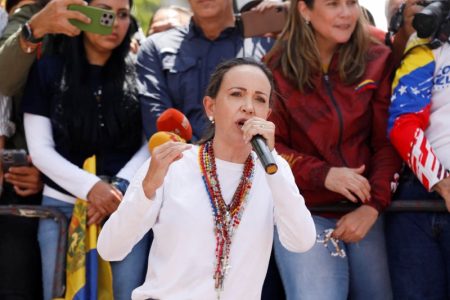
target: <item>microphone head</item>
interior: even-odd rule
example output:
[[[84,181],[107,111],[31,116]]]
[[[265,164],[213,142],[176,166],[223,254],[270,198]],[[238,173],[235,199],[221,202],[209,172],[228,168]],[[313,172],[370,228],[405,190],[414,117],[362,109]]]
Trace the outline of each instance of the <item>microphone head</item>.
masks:
[[[148,143],[148,147],[151,154],[152,153],[153,149],[158,146],[170,141],[178,142],[182,142],[185,143],[186,141],[175,133],[163,131],[159,131],[152,135]]]
[[[178,110],[173,108],[169,108],[162,113],[158,118],[156,122],[157,130],[160,131],[165,131],[172,132],[178,135],[185,140],[188,141],[192,139],[192,128],[189,121],[185,115]]]

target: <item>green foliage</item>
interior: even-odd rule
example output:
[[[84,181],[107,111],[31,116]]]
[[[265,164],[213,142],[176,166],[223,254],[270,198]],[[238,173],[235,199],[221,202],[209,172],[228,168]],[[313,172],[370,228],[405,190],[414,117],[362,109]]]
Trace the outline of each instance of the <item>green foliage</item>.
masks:
[[[159,8],[160,4],[160,0],[134,0],[133,14],[137,19],[145,34],[147,31],[148,27],[150,20],[150,19],[155,11]]]

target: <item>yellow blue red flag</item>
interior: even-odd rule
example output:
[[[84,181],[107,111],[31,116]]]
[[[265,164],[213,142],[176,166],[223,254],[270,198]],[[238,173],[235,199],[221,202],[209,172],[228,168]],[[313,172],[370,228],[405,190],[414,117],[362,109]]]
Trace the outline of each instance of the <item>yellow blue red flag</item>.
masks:
[[[87,225],[87,201],[81,199],[77,199],[75,204],[72,218],[69,226],[68,239],[68,247],[66,259],[66,289],[65,300],[92,300],[96,299],[103,300],[113,300],[112,283],[112,274],[110,264],[101,259],[96,249],[97,245],[97,240],[100,230],[100,225]],[[84,162],[83,169],[91,173],[96,173],[96,161],[94,155]]]

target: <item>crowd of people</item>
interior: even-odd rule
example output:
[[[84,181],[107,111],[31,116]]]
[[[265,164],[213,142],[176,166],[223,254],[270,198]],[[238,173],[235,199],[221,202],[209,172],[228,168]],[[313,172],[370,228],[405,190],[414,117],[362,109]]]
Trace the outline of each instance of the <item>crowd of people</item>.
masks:
[[[386,37],[356,0],[292,0],[285,2],[266,0],[251,4],[252,10],[263,12],[276,6],[286,10],[287,20],[283,31],[245,38],[232,0],[189,0],[190,9],[173,6],[160,8],[154,15],[145,38],[132,14],[133,0],[6,0],[0,11],[0,149],[28,149],[28,164],[3,170],[0,204],[30,204],[57,208],[70,220],[76,198],[87,200],[87,223],[102,225],[97,248],[102,258],[111,262],[114,299],[410,299],[446,299],[450,297],[450,220],[448,212],[410,212],[384,213],[392,201],[435,199],[444,202],[450,212],[450,157],[447,95],[450,88],[450,45],[437,34],[419,39],[412,24],[415,16],[427,3],[417,0],[386,0],[386,19],[401,18],[400,25]],[[0,299],[52,299],[59,228],[53,220],[0,216]],[[176,108],[188,118],[194,135],[188,143],[169,141],[149,151],[146,143],[157,130],[157,118],[168,108]],[[112,34],[104,35],[80,30],[71,20],[87,24],[93,20],[79,11],[68,9],[68,5],[87,5],[115,12]],[[251,145],[256,138],[264,140],[278,167],[276,174],[267,174]],[[83,161],[96,155],[96,175],[83,170]],[[344,211],[313,212],[321,206],[345,207]],[[281,276],[282,288],[276,284]]]

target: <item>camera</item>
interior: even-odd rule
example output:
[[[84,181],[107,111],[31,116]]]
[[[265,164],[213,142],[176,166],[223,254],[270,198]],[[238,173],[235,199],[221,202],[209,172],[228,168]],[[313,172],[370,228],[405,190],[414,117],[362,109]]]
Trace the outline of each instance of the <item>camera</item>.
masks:
[[[424,0],[416,4],[424,7],[421,12],[415,14],[412,24],[419,38],[432,38],[429,44],[430,48],[435,49],[441,46],[445,42],[450,42],[450,0]],[[403,26],[404,18],[403,14],[405,9],[405,3],[402,3],[389,22],[389,28],[386,34],[385,41],[387,45],[392,45],[391,40],[393,35]]]
[[[449,23],[450,0],[427,0],[418,4],[424,6],[423,10],[415,15],[413,21],[413,26],[416,31],[419,38],[427,38],[433,36],[437,36],[442,26]]]

